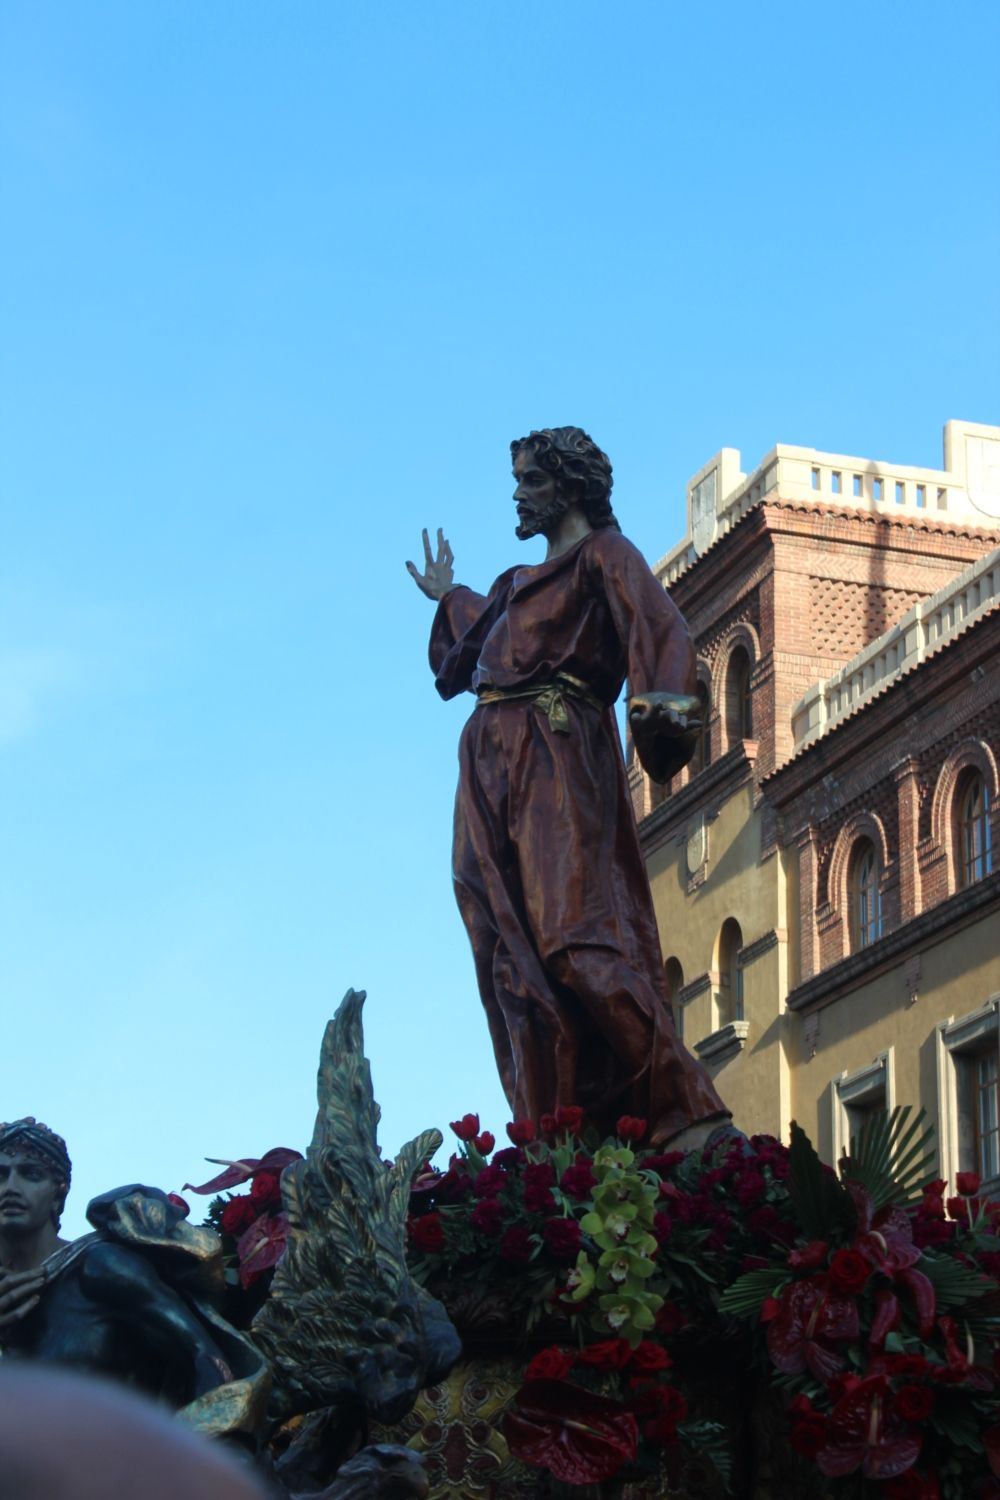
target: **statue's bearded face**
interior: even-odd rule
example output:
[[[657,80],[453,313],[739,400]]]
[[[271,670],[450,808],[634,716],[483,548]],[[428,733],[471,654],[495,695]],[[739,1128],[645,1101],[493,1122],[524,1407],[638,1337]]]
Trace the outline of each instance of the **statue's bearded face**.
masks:
[[[0,1233],[21,1235],[35,1233],[49,1222],[56,1222],[62,1205],[63,1189],[46,1165],[32,1156],[17,1152],[10,1154],[0,1152]]]
[[[520,448],[514,459],[513,470],[517,485],[513,496],[519,520],[515,535],[523,540],[539,534],[547,534],[549,528],[566,513],[570,502],[561,492],[557,479],[538,466],[535,455],[530,446]]]

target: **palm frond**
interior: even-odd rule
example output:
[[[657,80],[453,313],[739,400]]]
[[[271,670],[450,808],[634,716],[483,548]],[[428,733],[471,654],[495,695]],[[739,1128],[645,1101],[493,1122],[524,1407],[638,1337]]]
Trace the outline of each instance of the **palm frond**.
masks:
[[[924,1185],[933,1175],[935,1167],[934,1130],[926,1121],[926,1111],[922,1108],[911,1118],[911,1105],[896,1106],[892,1111],[875,1113],[865,1121],[860,1132],[851,1138],[850,1154],[841,1161],[841,1176],[865,1188],[871,1200],[873,1213],[890,1204],[906,1205],[916,1199]]]

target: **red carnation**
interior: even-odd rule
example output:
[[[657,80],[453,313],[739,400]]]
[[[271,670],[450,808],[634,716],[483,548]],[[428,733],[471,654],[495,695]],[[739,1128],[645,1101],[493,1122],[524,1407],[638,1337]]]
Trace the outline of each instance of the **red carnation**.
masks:
[[[537,1352],[525,1369],[524,1381],[539,1379],[564,1379],[571,1371],[573,1364],[573,1358],[555,1346],[550,1346]]]
[[[523,1173],[525,1209],[530,1213],[548,1214],[555,1210],[555,1201],[550,1190],[555,1180],[554,1169],[549,1162],[526,1165]]]
[[[409,1221],[409,1235],[414,1248],[423,1253],[432,1253],[440,1251],[444,1244],[444,1230],[441,1216],[436,1213],[431,1213]]]
[[[576,1220],[571,1218],[555,1218],[547,1221],[543,1228],[543,1237],[550,1254],[557,1260],[565,1262],[575,1262],[581,1243],[581,1230]]]
[[[863,1255],[847,1248],[836,1251],[831,1260],[829,1269],[830,1281],[837,1291],[856,1296],[863,1290],[869,1278],[870,1268]]]
[[[528,1229],[522,1225],[513,1225],[504,1234],[500,1244],[499,1251],[500,1258],[510,1264],[522,1265],[527,1264],[531,1257],[531,1239]]]
[[[503,1217],[503,1211],[496,1198],[483,1198],[475,1207],[470,1216],[470,1222],[473,1228],[492,1237],[498,1235],[502,1227]]]
[[[508,1123],[506,1127],[506,1132],[512,1143],[516,1146],[525,1146],[535,1139],[536,1132],[534,1122],[524,1119]]]
[[[596,1184],[596,1177],[589,1162],[583,1162],[569,1167],[564,1171],[560,1180],[560,1188],[568,1196],[578,1200],[586,1199]]]
[[[463,1116],[460,1120],[451,1122],[450,1127],[459,1140],[466,1142],[473,1141],[480,1132],[480,1123],[478,1114],[469,1114]]]
[[[501,1167],[494,1165],[483,1168],[477,1175],[473,1184],[473,1193],[480,1198],[489,1198],[496,1197],[506,1184],[506,1175]]]
[[[956,1173],[955,1183],[958,1193],[964,1196],[975,1196],[979,1191],[981,1179],[977,1172],[965,1171]]]
[[[486,1156],[490,1154],[493,1150],[495,1145],[495,1137],[491,1132],[487,1131],[476,1136],[474,1142],[475,1148],[481,1155]]]
[[[581,1106],[571,1105],[557,1108],[554,1116],[557,1129],[574,1133],[579,1130],[583,1122],[584,1112]]]
[[[280,1179],[277,1174],[269,1172],[261,1172],[254,1176],[251,1186],[250,1198],[255,1207],[259,1211],[280,1203],[281,1199],[280,1184]]]
[[[623,1115],[618,1119],[616,1127],[617,1134],[622,1140],[631,1141],[640,1141],[646,1133],[647,1123],[645,1119]]]
[[[221,1219],[221,1226],[224,1232],[238,1238],[256,1220],[257,1212],[248,1194],[231,1198],[224,1208]]]

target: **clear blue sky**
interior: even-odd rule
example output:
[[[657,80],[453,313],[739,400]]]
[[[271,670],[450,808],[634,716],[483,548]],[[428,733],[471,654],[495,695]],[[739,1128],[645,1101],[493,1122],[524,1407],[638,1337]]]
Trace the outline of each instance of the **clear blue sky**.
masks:
[[[777,440],[906,462],[938,464],[944,419],[1000,420],[998,7],[994,4],[680,5],[663,0],[374,0],[349,3],[4,0],[0,23],[0,1119],[33,1112],[66,1134],[77,1166],[69,1230],[92,1192],[135,1178],[177,1188],[203,1161],[308,1140],[322,1025],[349,984],[369,989],[366,1025],[387,1155],[415,1131],[476,1107],[499,1134],[506,1118],[449,880],[455,745],[468,704],[437,701],[425,659],[431,608],[403,571],[423,524],[447,529],[462,579],[483,586],[521,553],[514,538],[507,442],[533,426],[584,424],[614,459],[617,509],[627,532],[653,558],[681,537],[685,479],[722,445],[740,446],[748,468]]]

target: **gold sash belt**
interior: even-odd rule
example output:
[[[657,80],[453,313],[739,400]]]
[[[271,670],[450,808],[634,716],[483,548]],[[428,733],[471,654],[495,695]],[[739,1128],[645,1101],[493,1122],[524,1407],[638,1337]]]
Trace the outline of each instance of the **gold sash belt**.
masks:
[[[571,731],[566,701],[567,697],[575,698],[602,712],[606,705],[591,690],[585,682],[567,673],[557,673],[553,682],[522,688],[504,688],[492,687],[480,689],[477,693],[478,703],[488,704],[519,700],[531,701],[547,716],[550,727],[554,732],[568,735]]]

